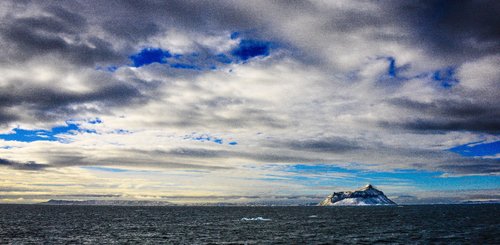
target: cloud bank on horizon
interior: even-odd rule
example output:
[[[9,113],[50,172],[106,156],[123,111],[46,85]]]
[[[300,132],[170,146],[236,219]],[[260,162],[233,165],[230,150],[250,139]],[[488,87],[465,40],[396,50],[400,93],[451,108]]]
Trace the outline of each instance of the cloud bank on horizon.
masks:
[[[447,194],[448,199],[498,200],[500,185],[500,30],[500,4],[496,1],[294,1],[69,1],[65,2],[5,1],[0,2],[0,46],[3,51],[0,65],[0,202],[32,202],[53,197],[80,198],[120,197],[128,198],[208,197],[212,199],[232,197],[238,200],[281,197],[307,199],[316,194],[320,197],[336,188],[349,188],[371,182],[404,201],[416,202]]]

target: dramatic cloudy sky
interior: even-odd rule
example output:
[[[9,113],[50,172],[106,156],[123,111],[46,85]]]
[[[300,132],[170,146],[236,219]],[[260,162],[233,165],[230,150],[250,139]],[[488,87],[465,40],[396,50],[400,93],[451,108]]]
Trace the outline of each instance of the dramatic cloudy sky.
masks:
[[[336,191],[356,188],[367,183],[373,184],[400,203],[455,202],[466,200],[500,200],[500,5],[498,1],[351,1],[62,1],[12,1],[0,1],[0,187],[0,202],[30,203],[54,199],[140,199],[179,202],[311,202]]]

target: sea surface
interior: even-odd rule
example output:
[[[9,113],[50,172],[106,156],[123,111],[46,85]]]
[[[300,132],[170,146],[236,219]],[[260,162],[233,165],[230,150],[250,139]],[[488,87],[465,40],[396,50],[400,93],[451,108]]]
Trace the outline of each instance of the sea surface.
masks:
[[[370,207],[183,207],[179,206],[167,207],[71,206],[29,205],[0,205],[0,244],[58,244],[62,243],[81,244],[123,243],[132,244],[375,244],[437,244],[500,244],[500,205],[441,205]]]

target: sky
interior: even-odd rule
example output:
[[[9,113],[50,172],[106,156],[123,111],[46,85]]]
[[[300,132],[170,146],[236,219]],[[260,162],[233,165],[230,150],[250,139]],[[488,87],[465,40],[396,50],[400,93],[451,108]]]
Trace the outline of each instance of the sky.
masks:
[[[457,203],[465,201],[500,201],[500,8],[500,3],[494,0],[448,1],[375,1],[353,0],[325,1],[196,1],[184,0],[162,1],[50,1],[0,1],[0,180],[0,203],[36,203],[53,199],[76,200],[156,200],[173,202],[300,203],[316,202],[334,191],[353,190],[370,182],[398,203]]]

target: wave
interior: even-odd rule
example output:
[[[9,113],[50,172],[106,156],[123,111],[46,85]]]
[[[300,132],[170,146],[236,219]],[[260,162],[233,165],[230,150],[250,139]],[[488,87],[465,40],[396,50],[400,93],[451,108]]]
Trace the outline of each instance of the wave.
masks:
[[[245,221],[271,221],[271,219],[269,219],[261,217],[249,218],[245,217],[240,220]]]

